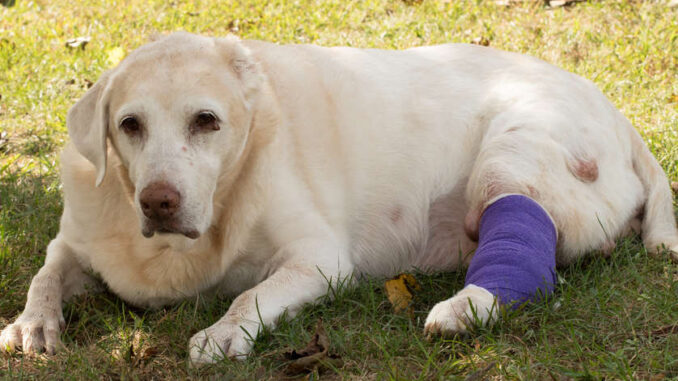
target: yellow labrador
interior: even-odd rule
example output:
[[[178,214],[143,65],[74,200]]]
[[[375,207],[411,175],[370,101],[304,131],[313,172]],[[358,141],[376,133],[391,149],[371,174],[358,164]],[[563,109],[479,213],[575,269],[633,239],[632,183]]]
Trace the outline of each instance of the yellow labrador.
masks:
[[[306,45],[282,46],[269,43],[177,33],[141,47],[102,77],[69,112],[67,123],[72,142],[64,148],[61,171],[65,201],[60,231],[48,247],[45,264],[32,281],[25,310],[0,336],[0,352],[21,347],[24,352],[56,351],[63,322],[62,302],[91,284],[90,271],[97,273],[111,290],[133,305],[155,307],[210,291],[236,297],[225,316],[189,340],[190,361],[197,364],[248,354],[252,347],[246,332],[255,337],[262,325],[272,326],[285,310],[291,315],[326,292],[328,282],[356,274],[387,275],[413,267],[433,271],[449,271],[468,264],[475,246],[479,215],[498,195],[518,193],[529,196],[548,212],[558,232],[558,263],[564,264],[591,250],[608,248],[641,217],[642,237],[650,251],[663,244],[677,254],[678,240],[670,190],[664,173],[632,126],[589,81],[533,58],[473,45],[445,45],[394,51],[329,48]],[[465,312],[472,302],[482,320],[492,320],[493,295],[480,287],[468,287],[434,307],[426,327],[443,334],[463,331],[469,318]]]

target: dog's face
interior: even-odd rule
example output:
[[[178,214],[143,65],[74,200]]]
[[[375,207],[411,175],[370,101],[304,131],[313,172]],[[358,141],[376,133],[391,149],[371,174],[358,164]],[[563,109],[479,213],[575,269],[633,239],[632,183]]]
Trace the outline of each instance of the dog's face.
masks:
[[[97,84],[69,111],[68,120],[69,133],[79,151],[96,166],[98,186],[106,172],[106,140],[110,141],[118,153],[134,187],[134,206],[139,217],[141,231],[146,238],[158,233],[178,234],[195,239],[209,229],[213,214],[213,198],[220,176],[227,175],[243,153],[248,139],[252,116],[251,108],[257,94],[258,70],[245,50],[236,39],[212,39],[179,33],[149,44],[135,51],[116,68],[103,75]]]

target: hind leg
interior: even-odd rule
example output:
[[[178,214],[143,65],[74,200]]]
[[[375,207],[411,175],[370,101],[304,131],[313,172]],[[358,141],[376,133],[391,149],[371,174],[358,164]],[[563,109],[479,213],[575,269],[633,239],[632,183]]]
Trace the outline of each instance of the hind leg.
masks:
[[[462,332],[474,321],[482,323],[492,321],[497,315],[497,305],[521,303],[538,295],[540,289],[547,293],[553,288],[555,261],[565,264],[588,251],[613,247],[614,241],[631,222],[642,199],[642,186],[630,168],[624,166],[625,153],[623,144],[598,150],[593,143],[578,145],[565,137],[553,136],[554,132],[569,131],[564,128],[548,128],[528,124],[516,125],[493,125],[484,141],[467,186],[467,198],[470,202],[470,211],[465,220],[468,235],[481,241],[475,255],[485,258],[471,261],[466,287],[453,297],[436,305],[427,318],[426,331],[443,334]],[[504,203],[507,194],[527,196],[535,205],[517,206],[498,217],[492,209],[499,203]],[[522,215],[529,209],[542,210],[549,218],[531,219]],[[490,219],[491,229],[483,228],[486,217]],[[521,227],[510,218],[529,222]],[[537,230],[534,225],[546,232],[531,236]],[[532,279],[524,284],[513,284],[516,279],[520,282]],[[552,245],[548,233],[553,228]],[[539,283],[540,277],[544,279],[543,288]],[[556,253],[555,231],[558,236]]]
[[[587,253],[613,245],[616,238],[628,231],[636,217],[644,200],[643,186],[632,169],[630,147],[617,140],[611,129],[607,135],[600,133],[588,137],[586,131],[572,132],[573,126],[553,126],[549,128],[524,122],[518,126],[498,120],[486,137],[467,184],[467,199],[471,205],[465,220],[465,231],[471,236],[477,236],[482,214],[490,204],[503,194],[519,194],[527,196],[538,203],[551,217],[558,233],[557,263],[566,264]]]
[[[548,214],[538,203],[523,195],[510,194],[503,195],[491,202],[482,215],[479,232],[480,242],[468,269],[465,288],[452,298],[435,306],[428,317],[425,328],[427,333],[454,333],[466,330],[468,324],[489,322],[495,319],[500,305],[515,307],[529,300],[534,300],[553,291],[556,283],[555,260],[557,236],[554,223]]]

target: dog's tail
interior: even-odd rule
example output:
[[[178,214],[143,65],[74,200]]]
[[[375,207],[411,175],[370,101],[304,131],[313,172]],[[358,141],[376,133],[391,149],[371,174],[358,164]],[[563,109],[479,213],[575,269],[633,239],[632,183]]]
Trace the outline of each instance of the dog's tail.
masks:
[[[656,253],[664,247],[670,250],[673,261],[678,261],[678,232],[673,210],[673,196],[667,177],[663,170],[637,131],[628,122],[631,132],[632,160],[634,170],[643,185],[645,193],[645,200],[641,231],[644,244],[650,253]]]

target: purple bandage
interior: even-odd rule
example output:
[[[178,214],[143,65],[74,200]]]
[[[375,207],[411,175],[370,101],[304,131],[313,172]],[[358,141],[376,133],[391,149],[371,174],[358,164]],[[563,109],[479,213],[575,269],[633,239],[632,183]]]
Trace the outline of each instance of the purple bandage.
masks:
[[[496,296],[501,304],[510,305],[514,308],[529,300],[535,301],[539,299],[539,289],[544,296],[552,292],[556,283],[555,264],[555,256],[557,235],[553,222],[547,213],[538,203],[527,197],[520,195],[510,195],[501,198],[486,208],[480,220],[479,237],[479,245],[468,269],[465,284],[483,287]]]

